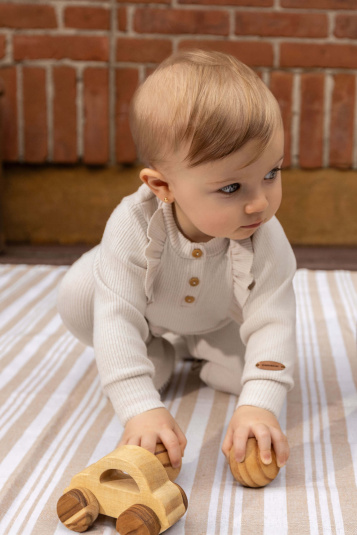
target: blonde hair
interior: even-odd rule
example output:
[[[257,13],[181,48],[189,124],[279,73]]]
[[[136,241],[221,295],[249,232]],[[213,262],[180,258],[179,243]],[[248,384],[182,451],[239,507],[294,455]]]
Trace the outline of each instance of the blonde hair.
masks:
[[[278,103],[268,88],[254,71],[232,56],[218,52],[208,52],[201,50],[189,50],[176,53],[165,59],[137,90],[132,101],[130,117],[132,135],[140,158],[144,164],[153,166],[168,163],[171,156],[185,145],[189,148],[184,161],[191,167],[223,158],[239,150],[244,144],[253,139],[257,141],[257,152],[251,162],[258,158],[267,145],[276,126],[282,122]]]

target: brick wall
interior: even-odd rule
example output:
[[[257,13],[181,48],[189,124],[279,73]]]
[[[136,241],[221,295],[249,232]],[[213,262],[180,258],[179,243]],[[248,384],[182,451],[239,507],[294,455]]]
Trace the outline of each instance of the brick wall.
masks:
[[[0,3],[0,73],[6,89],[4,157],[9,162],[111,164],[133,162],[137,158],[128,128],[128,104],[137,84],[163,59],[173,51],[188,46],[210,48],[231,53],[254,68],[276,95],[283,111],[286,133],[286,166],[309,168],[332,167],[357,169],[356,75],[357,71],[357,0],[158,0],[154,2],[135,0],[124,2],[112,0],[36,0],[23,2],[13,1]]]

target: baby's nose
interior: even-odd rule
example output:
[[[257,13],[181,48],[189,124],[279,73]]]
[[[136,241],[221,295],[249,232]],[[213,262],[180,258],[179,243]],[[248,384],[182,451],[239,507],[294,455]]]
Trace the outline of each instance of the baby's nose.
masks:
[[[251,214],[259,212],[264,212],[268,206],[269,204],[267,199],[264,195],[261,195],[257,196],[246,204],[245,210],[247,214]]]

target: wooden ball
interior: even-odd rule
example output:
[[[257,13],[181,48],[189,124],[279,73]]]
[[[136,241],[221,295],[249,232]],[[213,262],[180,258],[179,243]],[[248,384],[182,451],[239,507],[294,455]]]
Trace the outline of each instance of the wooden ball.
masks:
[[[240,463],[237,462],[234,455],[234,447],[230,451],[230,455],[229,462],[231,471],[234,478],[242,485],[248,487],[256,488],[265,486],[275,479],[278,474],[280,469],[277,465],[275,453],[273,449],[271,449],[272,461],[269,465],[265,465],[261,460],[257,441],[254,437],[248,439],[247,443],[246,454],[244,461]]]
[[[156,446],[155,454],[159,461],[161,462],[165,469],[167,473],[170,480],[173,481],[177,478],[181,469],[182,464],[182,462],[178,468],[173,468],[170,461],[168,454],[168,453],[165,447],[162,443],[158,443]]]
[[[82,533],[88,529],[94,522],[98,516],[99,512],[99,504],[93,493],[87,489],[83,488],[79,488],[73,489],[62,495],[57,504],[57,513],[60,520],[67,528],[73,531]]]

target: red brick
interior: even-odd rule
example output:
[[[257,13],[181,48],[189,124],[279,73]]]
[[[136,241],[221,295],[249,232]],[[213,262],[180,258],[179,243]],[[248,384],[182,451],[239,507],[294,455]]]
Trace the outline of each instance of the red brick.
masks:
[[[324,110],[324,84],[325,78],[323,74],[301,74],[301,107],[300,130],[300,167],[313,168],[321,167],[323,162],[323,132]]]
[[[74,6],[70,6],[65,9],[64,18],[65,26],[68,27],[82,29],[95,29],[110,30],[110,12],[108,9],[100,7]]]
[[[77,161],[77,121],[76,98],[76,71],[72,67],[62,66],[54,67],[53,74],[54,93],[53,104],[53,161],[61,163],[73,163]]]
[[[279,12],[273,12],[256,11],[252,12],[237,12],[235,18],[236,24],[235,33],[239,35],[279,36],[294,37],[326,37],[328,34],[328,26],[327,15],[315,13],[307,14]]]
[[[131,99],[138,85],[138,70],[128,68],[126,69],[118,69],[116,73],[116,158],[118,163],[128,163],[136,161],[136,149],[131,134],[129,124],[129,108]]]
[[[125,7],[119,6],[117,12],[117,27],[119,31],[127,31],[127,8]]]
[[[332,98],[330,130],[330,156],[329,165],[334,167],[347,168],[352,166],[352,162],[354,130],[355,98],[355,92],[356,88],[354,75],[344,74],[338,74],[334,76],[334,86]]]
[[[93,68],[87,68],[84,73],[84,122],[85,126],[84,133],[84,162],[90,164],[106,164],[109,158],[109,74],[107,69]]]
[[[212,5],[221,5],[226,6],[230,5],[235,6],[258,7],[270,7],[274,5],[274,0],[179,0],[179,4],[189,4]]]
[[[5,161],[16,161],[18,157],[18,141],[17,126],[18,122],[17,105],[17,75],[15,67],[6,67],[0,69],[0,78],[2,79],[4,88],[4,93],[2,105],[3,111],[3,156]]]
[[[328,67],[335,68],[357,68],[357,46],[348,44],[332,44],[328,43],[324,44],[304,43],[281,43],[280,65],[283,67],[320,67],[324,68]]]
[[[134,18],[134,30],[140,33],[182,34],[199,34],[228,35],[229,31],[229,14],[224,11],[213,11],[169,9],[160,9],[138,8],[135,13]]]
[[[356,39],[357,37],[357,15],[337,15],[336,18],[334,35],[337,37],[340,37]]]
[[[116,57],[117,61],[129,61],[143,63],[147,62],[154,63],[159,63],[172,53],[172,44],[171,40],[155,39],[118,38],[117,40]]]
[[[220,52],[231,54],[241,61],[250,66],[273,66],[273,49],[271,43],[254,41],[244,42],[239,41],[187,40],[179,42],[179,49],[196,48],[200,48],[206,50],[216,50]]]
[[[0,4],[0,19],[2,27],[19,28],[23,29],[26,28],[56,28],[57,26],[56,14],[53,6],[39,5],[17,4],[7,3],[9,4]]]
[[[291,165],[291,134],[292,112],[292,102],[293,80],[293,74],[279,71],[271,73],[270,88],[280,105],[284,127],[285,139],[285,148],[284,167],[287,167]]]
[[[107,37],[98,36],[54,35],[15,35],[13,39],[14,49],[14,59],[17,61],[27,59],[65,59],[95,61],[108,61],[109,55],[109,46]]]
[[[24,121],[25,162],[33,163],[42,163],[46,161],[47,155],[47,115],[46,92],[46,73],[43,68],[35,67],[23,67],[23,97]]]
[[[352,10],[357,8],[356,0],[281,0],[281,6],[284,7],[310,9],[308,8],[325,9],[337,9],[335,10],[345,9]]]
[[[0,58],[3,58],[5,56],[6,50],[6,36],[4,35],[0,35]]]

